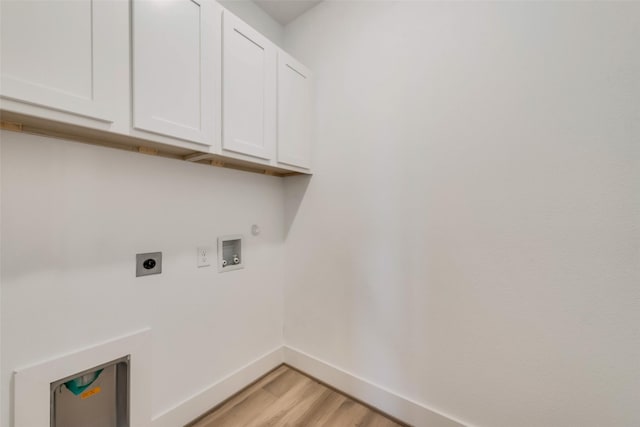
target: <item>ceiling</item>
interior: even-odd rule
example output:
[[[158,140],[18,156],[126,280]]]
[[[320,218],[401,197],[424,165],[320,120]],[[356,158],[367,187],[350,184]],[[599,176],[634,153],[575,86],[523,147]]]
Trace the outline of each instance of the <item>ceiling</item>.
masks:
[[[302,14],[320,3],[323,0],[254,0],[254,2],[268,14],[283,26],[286,25]]]

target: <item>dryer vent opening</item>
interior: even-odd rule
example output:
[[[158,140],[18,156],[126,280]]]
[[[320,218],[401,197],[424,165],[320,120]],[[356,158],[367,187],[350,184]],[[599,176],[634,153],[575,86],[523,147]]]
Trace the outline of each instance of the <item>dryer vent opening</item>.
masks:
[[[130,355],[83,371],[51,383],[51,427],[129,427],[129,371]]]

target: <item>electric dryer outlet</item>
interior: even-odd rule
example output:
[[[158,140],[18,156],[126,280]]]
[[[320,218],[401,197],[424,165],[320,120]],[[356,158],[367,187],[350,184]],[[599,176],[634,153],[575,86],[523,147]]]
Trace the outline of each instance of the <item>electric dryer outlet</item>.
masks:
[[[136,277],[158,274],[161,274],[162,270],[162,252],[155,252],[149,253],[136,254]]]

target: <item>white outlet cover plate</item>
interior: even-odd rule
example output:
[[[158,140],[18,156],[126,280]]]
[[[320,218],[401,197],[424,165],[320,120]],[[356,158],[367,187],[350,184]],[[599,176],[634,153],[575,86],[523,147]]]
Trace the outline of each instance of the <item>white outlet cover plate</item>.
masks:
[[[197,267],[207,267],[211,265],[211,258],[213,254],[212,248],[208,246],[197,247]]]

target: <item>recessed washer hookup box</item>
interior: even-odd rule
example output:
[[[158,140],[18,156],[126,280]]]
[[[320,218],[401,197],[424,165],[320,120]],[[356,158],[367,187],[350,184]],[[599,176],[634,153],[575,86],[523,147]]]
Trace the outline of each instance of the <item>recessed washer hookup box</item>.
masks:
[[[125,357],[97,366],[51,383],[51,418],[50,427],[129,427],[129,368],[130,356]]]

